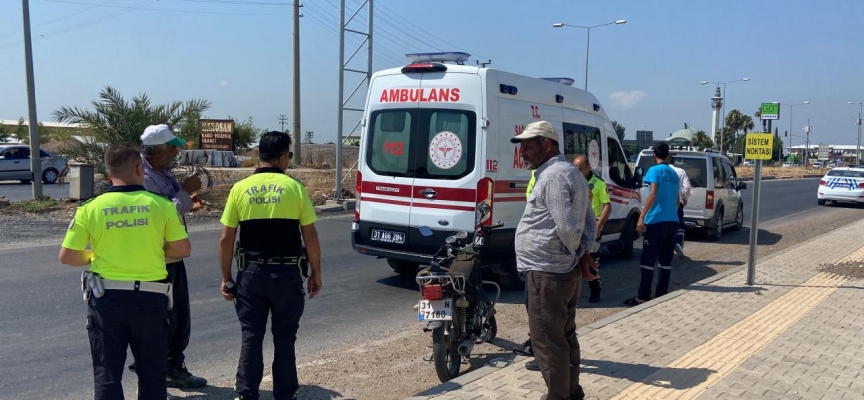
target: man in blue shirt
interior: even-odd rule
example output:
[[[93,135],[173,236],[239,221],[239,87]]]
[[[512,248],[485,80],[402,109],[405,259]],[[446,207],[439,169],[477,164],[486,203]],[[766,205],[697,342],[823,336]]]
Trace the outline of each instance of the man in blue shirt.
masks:
[[[674,256],[675,240],[678,224],[679,184],[679,178],[676,172],[665,162],[669,156],[669,146],[664,142],[653,147],[653,155],[657,164],[648,169],[643,182],[650,187],[650,192],[645,201],[637,226],[637,232],[644,235],[643,249],[640,261],[641,273],[641,280],[637,296],[625,301],[625,305],[631,306],[643,303],[651,299],[651,287],[654,275],[654,267],[659,258],[660,270],[660,278],[656,288],[655,295],[659,297],[667,294],[671,273],[671,262]]]

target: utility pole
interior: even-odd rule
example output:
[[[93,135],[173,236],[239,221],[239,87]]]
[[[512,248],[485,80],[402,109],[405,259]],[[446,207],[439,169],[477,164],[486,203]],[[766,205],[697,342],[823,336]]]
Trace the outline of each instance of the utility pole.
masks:
[[[805,169],[808,169],[808,165],[810,157],[810,137],[811,127],[809,118],[808,117],[807,124],[804,129],[804,130],[806,134],[806,141],[805,158],[804,162],[805,166]]]
[[[35,81],[34,77],[30,22],[29,4],[29,0],[22,0],[24,37],[25,45],[25,58],[27,93],[28,101],[29,135],[31,157],[30,158],[30,164],[32,183],[32,192],[33,198],[37,200],[42,198],[43,194],[42,187],[42,174],[41,167],[40,146],[38,132],[38,123],[35,96]]]
[[[279,118],[277,119],[280,121],[281,125],[281,131],[284,132],[285,130],[284,126],[287,120],[287,118],[284,114],[280,114]]]
[[[300,101],[300,9],[301,5],[298,0],[294,0],[293,15],[294,26],[293,27],[293,128],[294,156],[293,160],[296,165],[300,165],[302,160],[301,153],[301,124]]]

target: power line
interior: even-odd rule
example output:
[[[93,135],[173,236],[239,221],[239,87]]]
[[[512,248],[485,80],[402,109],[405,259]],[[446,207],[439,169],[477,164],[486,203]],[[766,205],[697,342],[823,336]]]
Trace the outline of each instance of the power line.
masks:
[[[221,4],[244,5],[254,5],[277,6],[292,6],[292,3],[276,2],[248,1],[233,0],[173,0],[175,1],[179,1],[201,3]]]
[[[133,6],[107,5],[100,5],[91,3],[68,0],[39,0],[44,2],[81,5],[88,5],[101,7],[134,10],[160,11],[186,13],[199,14],[235,15],[246,16],[268,16],[291,15],[287,13],[253,13],[231,12],[206,11],[200,10],[190,10],[168,9],[147,7]],[[200,0],[181,0],[184,1],[204,1]]]
[[[64,20],[83,13],[100,7],[106,4],[116,1],[117,0],[109,0],[104,3],[75,12],[56,19],[45,22],[38,25],[34,26],[34,28],[38,28],[44,26]],[[19,32],[11,32],[7,34],[0,35],[0,39],[18,34]]]

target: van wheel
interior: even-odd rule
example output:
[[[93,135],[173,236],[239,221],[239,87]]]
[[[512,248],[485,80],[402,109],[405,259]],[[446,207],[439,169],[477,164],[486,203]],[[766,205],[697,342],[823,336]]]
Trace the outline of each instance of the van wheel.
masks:
[[[621,259],[629,260],[633,257],[634,243],[636,236],[636,219],[631,217],[626,224],[623,231],[621,233],[620,244],[621,251],[618,256]]]
[[[723,231],[723,210],[718,210],[715,221],[714,225],[710,229],[707,234],[707,239],[713,241],[718,241],[721,239]]]
[[[525,279],[524,275],[519,273],[517,270],[515,251],[506,263],[506,268],[507,274],[503,275],[499,275],[499,281],[503,289],[508,290],[524,290]]]
[[[744,220],[743,205],[743,203],[739,203],[738,206],[738,210],[736,214],[736,223],[733,228],[733,230],[738,231],[742,229]]]
[[[419,264],[406,261],[402,260],[390,259],[388,257],[387,261],[388,265],[396,272],[400,274],[415,274]]]

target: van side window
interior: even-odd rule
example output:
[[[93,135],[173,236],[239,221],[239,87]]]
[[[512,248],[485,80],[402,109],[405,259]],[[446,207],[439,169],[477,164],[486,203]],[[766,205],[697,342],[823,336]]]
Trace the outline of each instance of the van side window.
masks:
[[[724,172],[727,178],[727,187],[733,187],[734,189],[734,185],[737,181],[734,169],[731,164],[732,163],[726,162],[723,163],[724,168]]]
[[[727,187],[729,183],[729,178],[724,167],[722,162],[720,158],[712,158],[713,165],[713,169],[715,188],[721,189]]]
[[[385,175],[406,176],[409,170],[409,161],[412,118],[411,114],[405,110],[394,110],[379,112],[373,116],[371,144],[368,148],[367,157],[370,168],[377,173]]]
[[[597,160],[592,164],[592,168],[598,171],[602,164],[603,155],[602,150],[602,137],[600,129],[595,127],[585,125],[568,123],[564,122],[563,127],[564,137],[563,152],[568,160],[572,162],[577,155],[585,155],[591,157],[590,152],[594,149],[597,153]]]
[[[609,168],[609,174],[612,181],[616,184],[622,187],[628,188],[632,187],[632,179],[633,177],[622,149],[617,141],[610,137],[607,140],[607,145]]]

